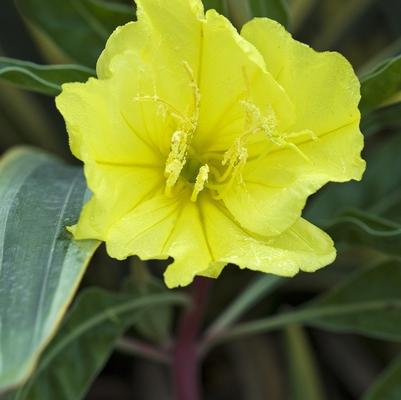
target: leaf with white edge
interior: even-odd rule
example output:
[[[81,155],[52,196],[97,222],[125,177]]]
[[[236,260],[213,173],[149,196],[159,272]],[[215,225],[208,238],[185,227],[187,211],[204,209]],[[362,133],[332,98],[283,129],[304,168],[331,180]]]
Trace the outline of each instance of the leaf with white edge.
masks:
[[[90,77],[96,75],[95,71],[87,67],[78,65],[41,65],[33,63],[0,56],[0,79],[17,86],[22,89],[28,90],[52,96],[55,96],[61,92],[61,84],[68,82],[76,82],[74,81],[84,82]]]
[[[171,292],[160,294],[152,294],[137,298],[129,295],[111,293],[101,289],[92,288],[84,291],[78,298],[56,336],[42,355],[35,373],[25,385],[15,392],[11,394],[9,400],[78,400],[84,397],[92,382],[111,354],[116,341],[129,326],[137,324],[143,312],[167,306],[182,305],[187,304],[187,298],[182,294]]]
[[[387,60],[381,64],[370,73],[361,79],[361,97],[360,108],[362,113],[366,113],[383,104],[396,94],[401,91],[401,54],[400,56]]]
[[[379,377],[377,380],[363,397],[363,400],[399,400],[401,397],[401,354],[390,365]]]
[[[107,39],[116,27],[134,20],[134,7],[102,0],[15,0],[18,8],[22,15],[38,29],[45,34],[71,59],[88,66],[93,67],[105,45]]]
[[[68,166],[55,158],[35,149],[22,148],[10,151],[0,162],[0,345],[0,391],[20,384],[32,373],[41,352],[54,334],[61,319],[74,294],[89,261],[98,245],[98,241],[74,241],[65,227],[76,222],[84,202],[86,186],[81,168]]]

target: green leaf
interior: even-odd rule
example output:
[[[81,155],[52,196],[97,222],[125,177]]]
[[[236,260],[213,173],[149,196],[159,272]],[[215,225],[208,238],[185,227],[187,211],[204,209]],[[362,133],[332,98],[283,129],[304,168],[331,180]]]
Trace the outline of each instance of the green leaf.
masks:
[[[24,17],[40,30],[49,36],[60,49],[73,60],[88,66],[93,67],[105,45],[107,39],[115,28],[134,19],[134,6],[130,7],[120,4],[99,0],[54,0],[50,1],[44,0],[16,0],[18,8]]]
[[[401,213],[389,215],[388,210],[392,203],[397,202],[401,199],[401,165],[399,157],[399,150],[401,147],[401,135],[397,134],[386,140],[380,142],[374,143],[373,151],[369,153],[364,157],[367,162],[367,169],[361,182],[352,182],[341,184],[330,184],[320,191],[316,202],[311,203],[306,210],[305,217],[313,222],[320,223],[329,220],[345,209],[350,207],[362,209],[366,211],[401,222]]]
[[[350,210],[341,214],[337,217],[333,219],[327,224],[324,227],[336,242],[344,241],[349,244],[356,245],[361,245],[379,250],[385,253],[397,255],[401,255],[401,223],[394,222],[359,210]]]
[[[9,152],[0,163],[0,327],[0,391],[20,383],[30,375],[41,352],[53,335],[77,287],[88,263],[98,244],[94,241],[73,241],[65,227],[75,222],[82,207],[86,190],[85,180],[80,168],[67,166],[53,157],[32,149],[20,149]]]
[[[364,312],[346,313],[330,316],[323,316],[309,319],[308,323],[336,331],[357,333],[387,340],[401,340],[401,263],[397,261],[390,261],[359,272],[340,285],[309,307],[309,310],[323,309],[327,307],[346,308],[350,306],[365,305],[370,307]]]
[[[363,400],[399,400],[401,397],[401,356],[398,356],[392,364],[381,374],[377,380],[363,397]]]
[[[162,294],[150,295],[137,298],[126,295],[110,293],[100,289],[93,288],[83,291],[71,310],[57,335],[43,354],[34,374],[24,387],[12,394],[11,400],[78,400],[83,398],[97,374],[109,357],[116,341],[129,326],[137,323],[142,311],[167,305],[171,306],[186,304],[186,297],[181,294],[170,292]]]
[[[205,347],[209,348],[214,344],[225,341],[278,329],[293,324],[307,324],[334,331],[359,333],[367,336],[389,340],[401,340],[401,261],[391,261],[359,272],[320,299],[293,311],[258,320],[243,323],[235,326],[215,337],[209,343],[205,343]]]
[[[285,328],[285,333],[287,356],[289,367],[289,377],[291,392],[290,400],[322,400],[325,398],[318,371],[311,346],[306,333],[299,325],[292,325]]]
[[[365,137],[369,137],[381,132],[386,131],[401,132],[401,101],[372,111],[362,116],[361,125],[361,130]]]
[[[362,78],[361,83],[361,97],[360,108],[362,113],[366,113],[380,106],[394,95],[401,90],[401,54],[400,56],[393,58],[382,63],[369,74]]]
[[[95,71],[87,67],[76,65],[40,65],[29,62],[3,57],[0,57],[0,79],[24,89],[54,96],[60,93],[62,84],[66,82],[71,82],[75,81],[84,82],[91,76],[95,76]]]
[[[231,20],[234,25],[239,28],[250,19],[254,17],[265,17],[273,19],[285,26],[287,26],[289,21],[289,15],[287,6],[285,0],[247,0],[243,1],[233,0],[202,0],[206,9],[215,9],[220,13],[224,15]]]

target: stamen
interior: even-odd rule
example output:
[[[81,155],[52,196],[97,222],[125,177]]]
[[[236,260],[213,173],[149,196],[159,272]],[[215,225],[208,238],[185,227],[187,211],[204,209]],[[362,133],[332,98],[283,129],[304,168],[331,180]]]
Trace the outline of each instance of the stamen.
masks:
[[[314,141],[318,141],[319,139],[319,138],[312,130],[308,129],[306,129],[296,132],[294,132],[287,134],[286,135],[287,138],[296,138],[302,136],[306,136],[310,138]]]
[[[307,129],[297,132],[283,134],[279,134],[276,129],[277,123],[274,111],[272,109],[265,117],[257,106],[251,102],[245,100],[240,103],[244,106],[247,114],[246,123],[249,127],[244,135],[249,136],[250,133],[255,133],[262,131],[270,141],[270,142],[279,147],[289,148],[293,150],[309,163],[311,161],[306,154],[294,143],[287,140],[299,137],[303,135],[307,135],[314,140],[318,140],[318,138],[313,131]],[[259,156],[258,159],[262,158],[267,155],[269,151],[266,151]]]
[[[170,115],[175,119],[181,124],[188,124],[192,126],[192,121],[175,107],[155,94],[155,95],[151,96],[147,95],[141,96],[135,96],[133,99],[134,102],[154,102],[164,109],[163,113],[170,111]]]
[[[199,194],[204,188],[206,183],[207,183],[209,174],[209,166],[206,164],[199,169],[199,172],[196,178],[196,180],[191,197],[191,201],[195,202],[196,201]]]
[[[241,104],[244,108],[246,113],[245,126],[245,135],[248,136],[255,133],[262,132],[269,137],[273,135],[276,130],[277,123],[275,114],[272,108],[270,107],[264,116],[258,106],[251,102],[247,100],[242,100]]]
[[[246,148],[242,146],[241,139],[242,138],[237,138],[234,142],[232,146],[226,151],[223,158],[222,163],[223,166],[230,162],[230,165],[235,165],[241,156],[241,153],[243,156],[245,151],[246,153]]]
[[[175,185],[186,162],[186,158],[188,146],[187,133],[182,131],[177,131],[172,135],[171,144],[171,149],[168,157],[166,163],[165,169],[166,183],[166,187],[165,191],[167,195],[171,195],[171,188]]]
[[[184,61],[183,64],[188,74],[190,82],[190,87],[192,88],[193,104],[194,109],[192,118],[191,118],[193,123],[196,127],[198,124],[200,109],[201,93],[196,81],[194,73],[191,67],[188,62]]]
[[[309,157],[295,144],[287,141],[285,146],[290,148],[291,149],[292,149],[298,154],[306,161],[310,163],[311,163],[311,161]]]
[[[241,145],[241,138],[237,138],[233,145],[224,155],[222,162],[223,166],[227,164],[229,165],[223,175],[218,174],[215,176],[217,183],[206,183],[206,187],[214,191],[218,193],[211,194],[213,198],[220,200],[224,195],[232,186],[235,180],[239,177],[242,183],[242,171],[246,163],[248,157],[248,153],[246,148]],[[229,178],[228,182],[226,180]]]
[[[168,115],[174,119],[177,123],[176,129],[171,138],[171,142],[170,151],[166,161],[165,168],[166,185],[165,190],[166,195],[171,196],[173,187],[177,182],[187,161],[187,155],[191,140],[197,128],[198,124],[200,109],[200,91],[195,80],[193,70],[187,62],[183,62],[184,67],[189,77],[189,83],[193,96],[193,109],[190,116],[187,115],[168,102],[157,95],[155,83],[153,89],[154,95],[138,95],[132,98],[134,102],[154,102],[157,106],[157,112],[164,120]],[[202,190],[207,178],[209,170],[207,166],[206,178],[202,178],[205,174],[206,169],[202,167],[199,172],[201,175],[198,179],[205,179],[204,182],[196,180],[193,196],[196,199],[198,193]]]

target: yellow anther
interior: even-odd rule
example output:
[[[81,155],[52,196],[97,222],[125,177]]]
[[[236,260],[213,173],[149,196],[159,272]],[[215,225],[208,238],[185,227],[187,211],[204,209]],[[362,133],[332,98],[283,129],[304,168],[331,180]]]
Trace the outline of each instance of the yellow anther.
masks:
[[[199,194],[204,188],[206,183],[207,183],[209,175],[209,166],[206,164],[201,167],[200,168],[197,176],[196,179],[191,197],[191,201],[195,202],[196,201]]]
[[[275,113],[270,106],[266,114],[262,114],[262,113],[259,107],[253,103],[247,100],[242,100],[241,104],[245,110],[246,114],[245,126],[245,135],[248,135],[254,133],[262,132],[268,136],[273,135],[276,129],[277,123]]]
[[[271,143],[279,147],[289,148],[293,150],[305,160],[310,162],[310,160],[306,154],[294,143],[291,140],[299,137],[306,136],[314,140],[318,140],[318,138],[313,131],[307,129],[297,132],[279,134],[276,128],[277,127],[277,123],[274,111],[271,108],[266,115],[263,115],[258,107],[253,103],[244,99],[241,103],[246,111],[246,123],[247,127],[246,132],[242,137],[244,140],[249,134],[254,133],[263,132]],[[262,157],[266,156],[263,152],[261,156]]]
[[[234,142],[230,149],[225,152],[222,162],[223,166],[228,164],[227,168],[222,175],[214,170],[215,168],[212,169],[214,179],[214,183],[206,183],[205,186],[216,192],[212,197],[216,199],[221,199],[226,192],[229,191],[237,178],[242,182],[242,171],[246,163],[248,156],[247,148],[242,145],[242,138],[237,138]]]
[[[188,146],[187,133],[182,131],[177,131],[173,133],[171,140],[171,147],[169,155],[167,159],[165,168],[166,184],[166,194],[171,193],[171,188],[175,185],[186,162],[187,150]]]
[[[241,138],[237,138],[234,142],[232,146],[226,151],[223,158],[222,163],[223,166],[227,164],[228,164],[233,167],[239,163],[243,161],[246,161],[248,155],[247,150],[242,144],[242,142]]]

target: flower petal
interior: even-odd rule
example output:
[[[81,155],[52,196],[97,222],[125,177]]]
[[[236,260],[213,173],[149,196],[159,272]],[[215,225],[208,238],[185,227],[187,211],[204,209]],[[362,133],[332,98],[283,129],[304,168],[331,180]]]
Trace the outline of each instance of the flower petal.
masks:
[[[153,52],[158,49],[161,60],[166,56],[165,51],[175,52],[175,56],[187,61],[196,74],[199,63],[199,54],[201,38],[201,21],[204,17],[203,5],[200,0],[158,0],[136,0],[138,21],[129,23],[124,26],[118,27],[109,38],[105,49],[98,61],[97,68],[98,75],[101,79],[109,77],[113,73],[112,61],[115,56],[119,56],[127,52],[140,54],[149,49]]]
[[[201,0],[170,0],[167,2],[164,0],[136,0],[138,8],[137,14],[139,20],[144,20],[150,24],[158,34],[159,41],[164,42],[178,55],[188,62],[196,76],[198,71],[199,63],[201,39],[201,22],[204,18],[204,12],[203,5]]]
[[[106,79],[116,75],[132,88],[131,93],[131,99],[137,96],[157,96],[183,114],[190,115],[194,112],[193,91],[193,83],[198,75],[202,30],[203,6],[201,0],[172,0],[167,2],[163,0],[138,0],[138,21],[130,23],[116,29],[107,42],[106,46],[97,63],[97,72],[100,79]],[[150,122],[153,118],[147,118]]]
[[[158,168],[143,166],[131,166],[102,163],[87,162],[85,165],[85,173],[88,185],[93,194],[91,198],[85,205],[82,211],[78,224],[72,228],[75,239],[82,239],[95,238],[101,240],[106,240],[108,231],[112,225],[116,223],[120,220],[141,202],[147,199],[160,190],[164,183],[163,170]]]
[[[118,163],[122,164],[135,162],[139,164],[160,163],[157,153],[143,142],[132,130],[124,120],[120,112],[118,96],[114,86],[114,82],[110,80],[102,81],[91,78],[85,83],[72,83],[64,84],[62,93],[56,99],[56,105],[66,121],[71,150],[75,156],[83,161],[87,160]]]
[[[142,259],[165,259],[171,256],[175,260],[167,269],[165,273],[165,279],[167,286],[172,287],[191,283],[195,275],[208,268],[211,261],[211,257],[198,210],[197,204],[181,198],[171,198],[161,195],[142,203],[121,221],[111,228],[107,241],[107,250],[112,257],[123,259],[130,255],[137,255]]]
[[[112,228],[107,238],[107,250],[112,257],[123,259],[130,255],[137,255],[143,259],[165,259],[170,256],[174,257],[174,262],[168,266],[164,276],[168,287],[172,287],[188,285],[196,275],[217,277],[226,264],[233,263],[245,268],[286,276],[294,276],[299,270],[313,271],[332,262],[335,257],[335,250],[329,236],[305,220],[300,219],[282,235],[269,239],[247,232],[235,222],[226,210],[207,195],[202,195],[197,204],[183,199],[179,200],[160,195],[141,204]]]
[[[285,232],[278,236],[270,239],[249,233],[236,223],[225,209],[217,203],[210,201],[203,201],[201,207],[203,211],[205,230],[208,240],[212,245],[212,251],[215,259],[222,263],[232,263],[241,267],[282,276],[292,276],[301,270],[311,272],[330,264],[335,258],[336,253],[331,238],[325,233],[305,220],[301,218]]]
[[[244,184],[235,186],[222,195],[225,204],[242,226],[261,235],[272,236],[287,230],[300,216],[308,196],[312,194],[329,181],[342,182],[352,179],[360,180],[365,168],[365,163],[360,156],[363,145],[363,137],[359,129],[360,114],[357,107],[359,99],[359,83],[349,63],[338,53],[318,53],[307,46],[292,39],[282,26],[274,21],[266,19],[255,19],[244,26],[242,34],[246,39],[253,43],[264,56],[268,68],[293,101],[296,113],[294,123],[282,136],[288,143],[280,147],[266,142],[265,149],[259,147],[260,157],[253,156],[243,171]]]
[[[264,157],[249,161],[243,171],[243,184],[233,185],[231,190],[222,195],[225,204],[236,219],[243,227],[261,235],[272,236],[279,234],[289,228],[300,216],[308,196],[314,193],[329,181],[342,182],[352,179],[359,180],[365,168],[365,163],[360,157],[360,153],[363,146],[363,138],[359,131],[358,122],[352,124],[321,136],[318,140],[298,144],[299,149],[307,159],[290,148],[270,153]]]
[[[278,22],[265,18],[256,18],[244,25],[241,35],[255,46],[263,56],[268,69],[276,80],[285,90],[295,107],[296,117],[291,131],[300,131],[308,128],[318,135],[334,130],[360,119],[358,108],[360,97],[360,87],[359,82],[349,62],[341,54],[334,52],[317,52],[308,46],[293,39],[289,33]]]
[[[206,20],[203,30],[203,43],[201,69],[199,84],[201,95],[200,122],[197,135],[194,139],[194,146],[205,151],[227,150],[233,143],[234,139],[244,133],[245,110],[240,100],[252,100],[264,112],[267,105],[272,107],[277,116],[279,126],[286,127],[291,119],[291,103],[285,93],[266,70],[264,59],[253,45],[242,38],[228,20],[213,10],[209,10],[206,14]]]

